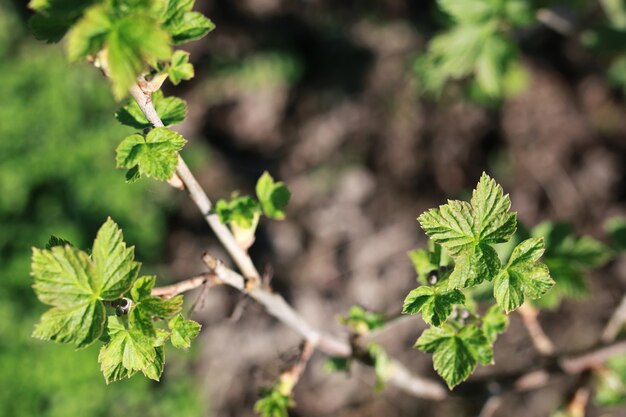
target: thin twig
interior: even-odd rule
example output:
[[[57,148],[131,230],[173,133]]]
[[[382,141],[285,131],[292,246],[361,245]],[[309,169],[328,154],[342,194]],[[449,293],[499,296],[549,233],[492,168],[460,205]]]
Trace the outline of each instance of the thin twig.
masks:
[[[212,275],[208,273],[205,273],[179,282],[171,285],[153,288],[151,295],[166,298],[170,298],[174,296],[200,287],[206,284],[215,285],[221,284],[220,282],[215,280],[211,283]]]
[[[283,297],[257,285],[249,291],[245,292],[248,296],[260,304],[273,316],[302,336],[321,351],[331,356],[340,357],[350,357],[354,354],[352,347],[347,341],[343,341],[322,333],[314,328],[287,303]],[[408,393],[419,397],[440,400],[447,396],[447,392],[442,385],[434,381],[414,375],[400,362],[392,360],[387,381]],[[226,267],[219,260],[205,253],[203,260],[211,273],[225,284],[243,292],[245,291],[245,280],[240,274]]]
[[[521,317],[523,323],[527,329],[533,344],[539,353],[545,356],[552,356],[555,351],[554,345],[544,332],[538,320],[538,310],[528,304],[524,304],[517,310],[516,310]]]
[[[493,416],[502,403],[502,398],[498,395],[493,395],[486,401],[478,417],[493,417]]]
[[[312,356],[315,351],[316,346],[308,341],[304,341],[302,345],[301,352],[299,357],[297,363],[293,365],[280,374],[281,388],[284,390],[283,394],[290,395],[293,389],[300,379],[300,378]]]
[[[202,215],[232,258],[239,269],[248,281],[255,283],[260,281],[260,276],[251,259],[245,250],[238,244],[230,230],[220,222],[218,216],[211,212],[212,202],[200,185],[195,177],[189,169],[182,157],[179,155],[176,170],[177,175],[182,181],[191,198],[199,209]],[[130,89],[131,94],[146,117],[148,121],[156,127],[160,127],[164,126],[152,102],[150,94],[143,91],[139,85],[135,84]]]
[[[620,305],[618,306],[609,320],[603,331],[601,338],[602,342],[607,343],[612,342],[616,338],[623,326],[626,321],[626,294],[622,299]]]
[[[560,363],[562,369],[569,374],[577,374],[600,365],[612,357],[626,352],[626,341],[622,341],[617,343],[599,348],[588,353],[578,356],[561,360]]]

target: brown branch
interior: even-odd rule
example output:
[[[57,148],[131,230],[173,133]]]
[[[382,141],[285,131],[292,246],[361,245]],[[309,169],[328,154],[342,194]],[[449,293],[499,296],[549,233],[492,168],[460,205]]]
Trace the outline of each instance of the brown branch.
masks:
[[[538,352],[544,356],[552,356],[555,351],[554,345],[544,332],[538,320],[538,310],[527,304],[523,304],[517,311],[521,318],[524,325],[527,329],[533,344]]]

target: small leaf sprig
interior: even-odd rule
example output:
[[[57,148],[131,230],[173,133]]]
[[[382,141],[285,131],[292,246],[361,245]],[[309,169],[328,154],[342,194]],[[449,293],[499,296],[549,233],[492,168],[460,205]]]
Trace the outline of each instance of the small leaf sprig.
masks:
[[[427,52],[416,59],[414,67],[421,89],[432,95],[440,95],[449,80],[464,80],[470,77],[469,91],[471,96],[483,101],[498,100],[515,94],[525,87],[528,77],[518,59],[519,51],[511,36],[513,29],[531,24],[535,18],[535,11],[531,3],[524,0],[468,0],[464,1],[452,0],[437,0],[440,9],[452,24],[448,30],[435,36],[430,42]]]
[[[109,217],[98,232],[90,255],[76,248],[64,240],[53,237],[45,249],[33,248],[32,265],[35,293],[41,302],[52,307],[43,315],[34,330],[33,337],[73,345],[78,348],[84,348],[99,340],[104,342],[98,358],[106,383],[130,377],[139,371],[150,379],[159,380],[164,366],[164,344],[169,339],[174,347],[186,349],[200,330],[200,325],[192,320],[186,320],[181,314],[183,302],[182,294],[166,299],[150,295],[157,279],[153,276],[139,276],[141,264],[134,260],[134,248],[126,246],[120,227]],[[167,329],[157,326],[156,319],[168,320]]]
[[[410,255],[418,273],[427,278],[422,278],[422,285],[411,291],[404,301],[403,314],[421,314],[424,320],[432,327],[424,332],[416,342],[416,348],[433,354],[434,367],[451,388],[468,378],[478,364],[486,365],[493,363],[493,345],[498,334],[506,329],[508,322],[505,314],[518,308],[528,299],[539,299],[555,284],[547,266],[539,260],[544,251],[544,238],[530,238],[523,241],[514,248],[507,263],[503,265],[493,245],[509,242],[516,230],[517,222],[516,214],[510,212],[510,199],[493,179],[483,173],[469,202],[451,200],[446,204],[423,213],[417,220],[430,239],[430,250],[412,251]],[[482,318],[477,314],[474,301],[466,294],[468,290],[486,282],[492,282],[495,303]]]
[[[285,210],[292,194],[283,182],[276,181],[266,170],[258,180],[255,188],[257,200],[250,196],[239,196],[235,193],[230,200],[220,199],[215,203],[215,211],[222,223],[230,227],[236,239],[242,247],[247,248],[252,245],[261,214],[271,219],[280,220],[285,219]]]

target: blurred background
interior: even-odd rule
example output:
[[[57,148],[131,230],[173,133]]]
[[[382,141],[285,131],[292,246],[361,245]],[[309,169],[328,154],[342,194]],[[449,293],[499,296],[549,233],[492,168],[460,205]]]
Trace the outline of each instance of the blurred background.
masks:
[[[536,18],[506,32],[511,44],[515,69],[509,84],[475,83],[472,70],[457,74],[458,81],[443,83],[466,48],[446,49],[453,57],[436,57],[428,42],[451,28],[451,20],[431,0],[197,0],[196,7],[212,18],[218,28],[206,38],[188,45],[197,76],[177,87],[165,85],[165,92],[183,97],[190,107],[187,120],[176,128],[190,141],[183,154],[212,198],[227,198],[234,189],[249,194],[264,169],[287,184],[293,193],[285,221],[262,221],[251,255],[259,267],[274,270],[272,285],[312,323],[340,336],[348,333],[335,319],[355,304],[397,317],[405,294],[415,286],[415,272],[405,252],[426,242],[414,219],[423,211],[450,198],[466,198],[484,170],[509,192],[520,220],[531,227],[547,219],[571,222],[577,232],[606,241],[605,219],[626,214],[626,40],[626,5],[621,1],[536,1]],[[156,416],[250,416],[260,388],[269,385],[296,355],[299,338],[236,293],[223,289],[212,290],[195,318],[205,326],[191,353],[169,352],[163,380],[158,384],[138,376],[106,387],[98,366],[96,345],[81,351],[31,339],[32,326],[45,308],[34,298],[29,275],[30,247],[44,245],[52,233],[87,248],[108,214],[120,224],[146,270],[171,283],[204,271],[199,257],[205,250],[227,259],[195,208],[183,193],[145,179],[129,186],[114,162],[114,148],[128,132],[113,117],[117,108],[105,79],[92,67],[67,64],[62,45],[44,45],[31,37],[26,23],[30,14],[23,0],[0,0],[0,391],[0,415],[13,417]],[[355,366],[350,374],[326,374],[322,369],[323,357],[316,353],[296,390],[295,416],[476,416],[485,398],[460,395],[442,404],[413,398],[391,387],[374,394],[375,377],[370,369]],[[626,288],[626,262],[620,258],[589,274],[590,298],[566,302],[539,317],[560,352],[573,352],[593,345]],[[512,314],[510,330],[495,344],[496,365],[478,369],[478,378],[529,368],[538,358],[518,317]],[[509,395],[496,416],[546,416],[560,404],[571,386],[557,382],[539,391]],[[379,342],[416,372],[435,377],[430,357],[410,348],[424,327],[419,318],[404,321]],[[590,406],[589,416],[626,416],[625,409]]]

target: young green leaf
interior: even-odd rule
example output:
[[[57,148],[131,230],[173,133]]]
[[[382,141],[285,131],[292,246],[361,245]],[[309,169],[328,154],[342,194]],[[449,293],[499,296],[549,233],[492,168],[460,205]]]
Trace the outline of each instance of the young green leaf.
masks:
[[[346,358],[338,357],[329,357],[324,363],[323,367],[324,371],[329,373],[338,372],[349,372],[351,363],[350,359]]]
[[[135,303],[135,310],[140,311],[151,319],[154,317],[168,319],[178,314],[182,311],[183,297],[178,295],[168,299],[163,299],[159,297],[152,296],[151,293],[156,281],[156,276],[142,276],[136,280],[130,292],[132,298]]]
[[[392,366],[392,362],[384,348],[378,344],[374,343],[370,343],[368,346],[368,352],[374,364],[374,368],[376,376],[376,382],[375,387],[376,391],[384,389],[384,385],[388,378],[390,374]]]
[[[68,57],[70,61],[78,61],[83,59],[98,52],[103,48],[113,24],[106,8],[102,4],[88,9],[82,19],[73,26],[68,35],[67,50]]]
[[[164,346],[159,346],[155,348],[155,357],[148,367],[142,370],[142,373],[147,377],[158,382],[163,372],[165,360],[164,359]]]
[[[495,9],[493,1],[485,0],[468,0],[461,2],[457,0],[438,0],[437,3],[442,10],[449,15],[456,21],[462,23],[480,23],[491,17]]]
[[[415,314],[420,313],[426,323],[438,327],[443,324],[452,311],[453,305],[458,304],[463,304],[465,301],[465,295],[459,290],[446,291],[435,287],[427,286],[420,286],[410,292],[404,302],[402,314]]]
[[[165,22],[164,27],[171,36],[173,41],[176,45],[199,39],[203,37],[210,32],[215,29],[215,24],[209,19],[200,13],[189,11],[175,13],[172,18]]]
[[[194,77],[194,69],[193,65],[189,61],[189,53],[181,50],[176,50],[173,55],[170,62],[170,66],[168,70],[169,77],[172,83],[175,85],[179,84],[182,80],[189,80]]]
[[[52,235],[46,244],[45,249],[50,249],[56,246],[67,246],[65,245],[73,246],[70,242],[66,240],[53,235]]]
[[[451,389],[469,377],[479,363],[486,365],[493,362],[492,348],[482,330],[473,325],[465,327],[457,333],[451,326],[446,325],[439,328],[432,328],[425,330],[417,341],[415,347],[427,353],[433,353],[434,368],[445,381]]]
[[[113,381],[132,376],[137,371],[142,371],[150,367],[155,361],[156,356],[155,345],[155,339],[142,333],[138,330],[126,328],[119,318],[111,315],[108,320],[108,333],[111,338],[109,343],[103,346],[100,351],[98,359],[107,384]]]
[[[169,97],[165,98],[162,91],[159,90],[151,94],[151,99],[157,113],[165,126],[169,126],[177,124],[181,122],[185,119],[187,111],[187,106],[184,100],[176,97]],[[120,123],[138,129],[143,129],[153,127],[147,119],[139,107],[135,100],[130,100],[128,104],[118,110],[115,116]]]
[[[191,339],[195,338],[201,329],[201,325],[193,320],[186,320],[180,314],[169,321],[168,326],[172,332],[171,337],[171,342],[174,347],[181,349],[188,349],[191,345]]]
[[[264,214],[269,217],[274,219],[281,220],[285,218],[285,213],[284,211],[290,199],[291,194],[287,187],[281,182],[275,182],[271,175],[267,172],[265,172],[259,179],[256,185],[256,193],[262,207]]]
[[[503,35],[497,34],[486,39],[476,65],[476,80],[482,91],[489,96],[497,98],[502,97],[507,95],[507,73],[512,66],[517,62],[517,48],[515,44]]]
[[[101,336],[103,332],[106,314],[102,299],[109,300],[119,298],[123,292],[129,289],[137,274],[140,264],[134,261],[133,248],[126,248],[120,228],[109,218],[99,231],[93,246],[93,252],[91,257],[84,252],[69,245],[53,247],[47,250],[33,249],[32,272],[35,280],[34,289],[40,301],[53,307],[43,315],[40,322],[36,325],[33,336],[37,338],[72,344],[78,347],[86,347]]]
[[[87,297],[77,297],[74,305],[59,307],[54,307],[45,312],[36,326],[32,334],[33,337],[44,340],[51,340],[60,343],[72,344],[79,348],[87,347],[102,335],[103,330],[106,318],[106,313],[104,305],[99,300],[92,300]]]
[[[294,406],[295,404],[291,396],[281,393],[280,390],[275,387],[273,389],[262,390],[260,399],[254,404],[254,411],[261,415],[263,417],[288,417],[288,409]]]
[[[100,298],[107,300],[113,300],[119,298],[129,290],[140,269],[141,264],[134,261],[134,247],[126,247],[121,229],[110,217],[98,231],[92,250],[92,258],[95,264],[96,272],[99,278],[101,287]]]
[[[229,201],[221,199],[216,202],[215,210],[222,224],[233,223],[242,228],[248,229],[256,226],[261,209],[258,203],[252,198],[248,196],[244,196],[242,197],[236,197]]]
[[[138,75],[144,70],[146,62],[153,64],[159,60],[167,60],[171,56],[170,35],[160,27],[157,21],[148,16],[134,14],[122,18],[115,23],[107,37],[107,62],[109,71],[113,84],[113,91],[116,98],[121,99],[126,95],[129,87],[135,82]]]
[[[610,237],[612,247],[618,251],[622,251],[626,250],[626,218],[622,217],[616,217],[608,220],[605,224],[605,229],[608,233]]]
[[[606,362],[605,368],[598,370],[596,374],[596,378],[595,403],[603,407],[618,406],[626,404],[626,357],[623,355],[617,355]]]
[[[451,78],[458,79],[471,74],[481,53],[483,43],[491,34],[489,26],[481,25],[459,25],[448,31],[433,38],[430,44],[428,52],[433,62],[436,62],[437,69]]]
[[[55,43],[61,40],[68,30],[81,16],[85,10],[93,4],[96,0],[31,0],[27,6],[36,12],[29,20],[29,26],[38,40],[42,40],[51,43]]]
[[[564,297],[575,298],[582,298],[588,295],[588,289],[585,277],[585,269],[602,266],[611,255],[611,251],[601,243],[588,236],[576,237],[570,224],[558,222],[546,222],[534,228],[531,234],[535,237],[543,237],[545,244],[544,263],[548,266],[550,273],[556,284],[546,295],[534,302],[545,308],[556,308]]]
[[[436,209],[432,209],[422,214],[418,219],[423,229],[431,238],[435,242],[443,246],[453,258],[456,264],[449,280],[449,289],[464,288],[479,284],[485,280],[491,280],[499,271],[501,264],[496,252],[490,245],[507,241],[516,230],[516,213],[509,213],[510,201],[508,195],[504,195],[502,188],[492,179],[484,173],[472,195],[471,203],[459,201],[450,201]]]
[[[497,338],[497,336],[505,331],[508,326],[509,322],[508,316],[506,315],[498,305],[494,304],[488,310],[482,319],[482,329],[488,341],[493,344]]]
[[[385,321],[382,315],[372,311],[367,311],[362,307],[354,305],[350,309],[348,315],[344,317],[340,317],[339,321],[343,324],[350,327],[359,334],[365,334],[371,331],[384,326],[385,325]]]
[[[439,271],[442,260],[442,253],[441,246],[430,241],[429,242],[429,249],[416,249],[407,253],[418,275],[418,281],[424,285],[432,285],[433,283],[428,281],[429,276],[432,275],[433,271],[439,274]]]
[[[138,166],[139,174],[165,181],[171,178],[175,171],[178,159],[178,153],[183,147],[186,142],[184,138],[178,134],[164,127],[159,127],[150,131],[147,135],[137,134],[131,135],[124,139],[116,149],[117,155],[117,166],[121,168],[126,168],[131,169]]]
[[[548,268],[545,264],[538,261],[544,251],[544,242],[542,238],[531,238],[520,243],[513,251],[508,263],[496,277],[494,281],[494,295],[498,304],[507,312],[514,310],[523,304],[525,298],[536,299],[544,295],[554,284]]]

